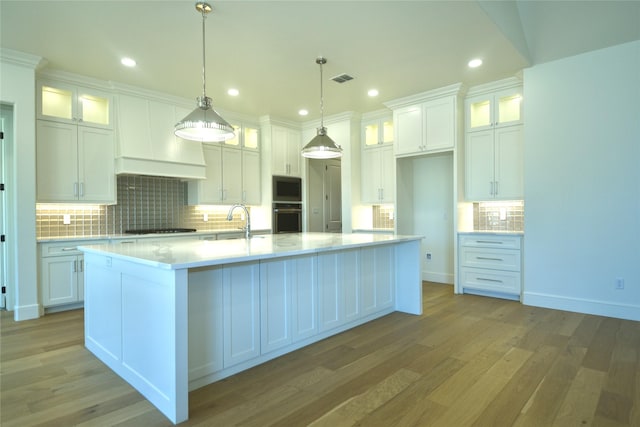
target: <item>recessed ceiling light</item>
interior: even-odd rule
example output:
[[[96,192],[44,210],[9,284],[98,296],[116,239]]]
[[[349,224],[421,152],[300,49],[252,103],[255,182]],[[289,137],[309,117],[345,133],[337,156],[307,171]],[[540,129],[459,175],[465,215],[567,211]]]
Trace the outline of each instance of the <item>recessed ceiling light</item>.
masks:
[[[298,112],[299,115],[301,116],[305,116],[309,114],[308,110],[304,109],[300,109]]]
[[[129,67],[131,68],[136,66],[136,61],[132,59],[127,57],[123,57],[121,60],[121,64],[127,67]]]
[[[239,94],[239,90],[234,88],[229,88],[227,92],[229,96],[238,96]]]
[[[370,89],[367,93],[369,97],[375,97],[379,95],[379,91],[376,89]]]
[[[471,68],[476,68],[482,65],[482,63],[483,63],[481,59],[475,58],[477,59],[473,59],[468,62],[468,66]]]

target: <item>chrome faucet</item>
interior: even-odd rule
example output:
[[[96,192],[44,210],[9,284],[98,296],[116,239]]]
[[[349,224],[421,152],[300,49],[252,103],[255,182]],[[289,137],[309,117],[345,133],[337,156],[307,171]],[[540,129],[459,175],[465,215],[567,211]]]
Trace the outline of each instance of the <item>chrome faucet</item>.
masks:
[[[249,239],[251,238],[250,215],[248,210],[246,206],[242,204],[234,204],[230,209],[227,216],[227,220],[230,221],[233,219],[233,212],[236,208],[240,208],[244,210],[246,218],[246,226],[243,230],[245,231],[245,239]]]

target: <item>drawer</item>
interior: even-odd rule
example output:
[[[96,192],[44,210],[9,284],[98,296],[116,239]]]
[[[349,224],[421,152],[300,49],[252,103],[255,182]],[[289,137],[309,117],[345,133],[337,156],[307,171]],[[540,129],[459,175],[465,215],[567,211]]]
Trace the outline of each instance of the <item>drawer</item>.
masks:
[[[460,235],[459,240],[460,246],[469,247],[497,248],[502,249],[514,249],[521,250],[521,236],[508,236],[476,234],[469,234],[467,235]]]
[[[100,244],[107,242],[103,240],[87,240],[81,241],[75,240],[67,242],[63,243],[41,243],[41,253],[40,251],[42,257],[60,256],[67,255],[79,255],[82,253],[77,248],[77,246],[85,245]]]
[[[510,249],[492,249],[468,247],[462,247],[460,250],[460,266],[465,267],[483,268],[496,270],[521,271],[521,251]]]
[[[516,295],[520,295],[521,289],[521,276],[520,272],[512,272],[462,267],[460,270],[461,274],[460,281],[460,285],[463,289],[474,289],[494,292],[511,294]]]

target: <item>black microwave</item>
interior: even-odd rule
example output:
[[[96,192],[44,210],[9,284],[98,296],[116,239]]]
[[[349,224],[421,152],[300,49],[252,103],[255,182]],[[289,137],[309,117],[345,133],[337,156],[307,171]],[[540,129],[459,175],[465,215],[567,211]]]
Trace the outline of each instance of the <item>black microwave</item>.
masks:
[[[273,202],[302,202],[302,183],[301,178],[285,176],[273,176]]]

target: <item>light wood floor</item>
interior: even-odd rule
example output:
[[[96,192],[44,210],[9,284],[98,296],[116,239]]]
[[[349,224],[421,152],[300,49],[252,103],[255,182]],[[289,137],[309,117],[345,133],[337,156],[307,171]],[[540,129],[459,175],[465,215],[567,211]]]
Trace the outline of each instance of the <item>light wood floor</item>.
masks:
[[[528,307],[515,302],[468,295],[454,297],[450,286],[424,283],[424,316],[395,313],[190,393],[190,420],[183,425],[212,426],[403,426],[640,426],[640,322]],[[151,404],[83,348],[83,311],[75,311],[49,315],[40,319],[15,323],[7,313],[1,314],[1,426],[45,426],[163,426],[172,425]]]

